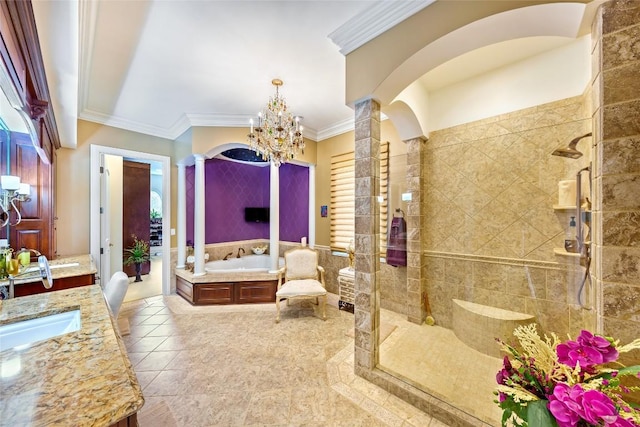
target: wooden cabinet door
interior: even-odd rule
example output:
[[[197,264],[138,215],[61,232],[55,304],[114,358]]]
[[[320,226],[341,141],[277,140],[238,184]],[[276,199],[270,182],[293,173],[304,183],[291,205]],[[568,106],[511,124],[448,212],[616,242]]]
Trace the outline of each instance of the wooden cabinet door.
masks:
[[[132,235],[136,235],[139,240],[144,240],[149,242],[150,232],[150,164],[124,160],[123,167],[123,250],[133,245],[133,239]],[[123,270],[130,277],[135,276],[135,265],[123,266]],[[150,262],[142,264],[141,274],[148,274],[150,270]]]
[[[0,230],[0,236],[6,238],[8,228],[10,245],[15,251],[23,247],[38,250],[44,255],[51,259],[54,255],[52,233],[53,235],[53,194],[52,190],[53,176],[53,166],[43,161],[33,145],[29,136],[25,134],[11,132],[8,141],[3,137],[1,147],[2,154],[0,168],[1,173],[19,176],[22,182],[30,184],[31,188],[29,200],[16,203],[21,215],[21,223]],[[10,223],[16,223],[18,214],[12,208],[10,212]],[[10,167],[10,171],[7,171],[7,154]]]

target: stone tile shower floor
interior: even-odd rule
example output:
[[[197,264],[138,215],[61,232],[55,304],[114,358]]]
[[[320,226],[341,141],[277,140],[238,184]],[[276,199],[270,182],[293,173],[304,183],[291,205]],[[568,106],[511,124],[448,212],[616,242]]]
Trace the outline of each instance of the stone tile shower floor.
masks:
[[[381,310],[381,319],[388,324],[397,326],[396,330],[380,345],[380,365],[382,369],[431,394],[453,405],[490,425],[500,425],[502,414],[498,406],[494,404],[495,376],[502,365],[502,360],[479,352],[467,346],[456,337],[452,330],[437,326],[419,325],[408,322],[402,315],[386,310]]]
[[[127,302],[120,313],[129,319],[131,333],[123,338],[146,400],[145,406],[138,415],[141,427],[198,426],[253,426],[262,425],[295,426],[399,426],[447,427],[443,424],[398,398],[353,374],[353,339],[347,335],[353,324],[353,314],[337,310],[333,304],[327,307],[328,320],[324,322],[315,315],[311,304],[295,303],[284,309],[281,324],[274,324],[275,308],[273,304],[258,305],[193,307],[177,295]]]

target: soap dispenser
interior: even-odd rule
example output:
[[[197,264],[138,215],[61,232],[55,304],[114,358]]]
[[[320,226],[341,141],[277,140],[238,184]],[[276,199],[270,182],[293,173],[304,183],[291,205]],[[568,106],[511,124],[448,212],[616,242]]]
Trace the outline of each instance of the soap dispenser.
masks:
[[[575,216],[572,216],[567,229],[566,233],[564,246],[566,251],[572,253],[577,253],[578,251],[576,228]]]

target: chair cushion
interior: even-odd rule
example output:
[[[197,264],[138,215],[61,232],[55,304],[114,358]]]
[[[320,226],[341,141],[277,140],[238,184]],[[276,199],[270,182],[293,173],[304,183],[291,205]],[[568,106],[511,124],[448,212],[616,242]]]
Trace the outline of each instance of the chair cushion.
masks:
[[[281,297],[308,296],[319,296],[324,295],[328,292],[326,290],[319,281],[311,279],[304,279],[300,280],[290,280],[284,283],[280,289],[276,292],[276,296]]]

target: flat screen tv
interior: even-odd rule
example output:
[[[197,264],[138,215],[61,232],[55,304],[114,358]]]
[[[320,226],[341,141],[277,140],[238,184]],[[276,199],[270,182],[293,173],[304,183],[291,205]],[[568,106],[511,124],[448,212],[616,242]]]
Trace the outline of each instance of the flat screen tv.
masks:
[[[262,223],[269,223],[269,207],[245,207],[245,222]]]

